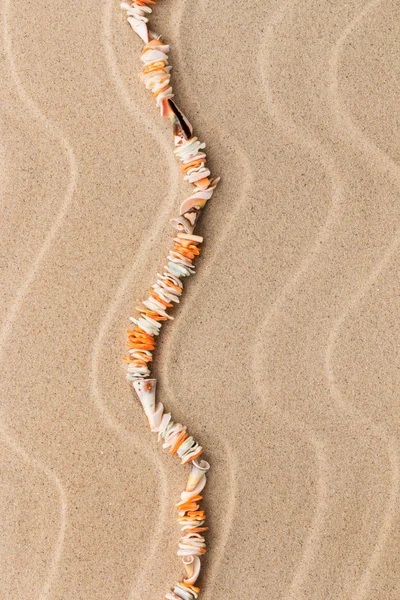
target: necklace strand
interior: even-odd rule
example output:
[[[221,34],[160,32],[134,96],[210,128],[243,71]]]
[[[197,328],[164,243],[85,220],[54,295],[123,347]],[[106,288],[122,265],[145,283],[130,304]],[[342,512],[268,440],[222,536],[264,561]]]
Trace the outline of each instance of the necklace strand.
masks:
[[[168,65],[169,45],[163,42],[160,36],[149,29],[148,18],[153,9],[148,5],[156,5],[155,0],[137,0],[131,4],[123,2],[120,7],[126,11],[128,23],[145,44],[140,57],[145,66],[139,76],[145,87],[151,91],[162,116],[170,119],[173,131],[174,153],[181,164],[180,168],[186,181],[194,185],[194,192],[182,202],[178,216],[170,221],[177,232],[167,258],[167,263],[162,274],[158,273],[156,282],[150,289],[148,298],[137,308],[138,316],[129,318],[135,327],[128,330],[128,355],[123,358],[128,364],[127,380],[132,383],[142,405],[151,431],[158,433],[158,440],[163,442],[163,448],[169,448],[169,453],[178,455],[182,464],[190,464],[190,472],[185,489],[181,494],[181,500],[176,505],[181,532],[177,554],[181,557],[186,575],[166,595],[167,600],[196,600],[201,589],[195,585],[200,573],[201,565],[200,557],[207,551],[203,533],[209,529],[204,526],[206,516],[199,503],[203,498],[201,493],[206,484],[206,474],[210,467],[209,462],[199,458],[204,449],[187,431],[187,427],[173,420],[170,413],[164,411],[164,405],[156,400],[156,379],[150,377],[150,368],[156,343],[163,322],[174,318],[166,311],[179,302],[183,289],[181,278],[195,274],[193,261],[200,253],[201,236],[194,235],[193,231],[203,208],[211,197],[220,178],[212,178],[206,163],[205,144],[192,135],[192,126],[173,100],[174,95],[170,83],[170,72],[172,67]]]

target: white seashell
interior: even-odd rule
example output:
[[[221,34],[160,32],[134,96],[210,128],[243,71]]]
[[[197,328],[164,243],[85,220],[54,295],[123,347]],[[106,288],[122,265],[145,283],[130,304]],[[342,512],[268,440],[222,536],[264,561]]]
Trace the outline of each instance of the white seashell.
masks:
[[[194,242],[201,243],[203,242],[203,237],[196,235],[182,233],[178,233],[177,236],[179,238],[192,241]]]
[[[196,459],[192,461],[191,469],[185,491],[193,491],[204,474],[210,469],[210,465],[207,461],[203,460],[196,461]]]
[[[181,527],[182,532],[183,531],[194,528],[201,527],[202,527],[205,521],[203,520],[201,521],[197,521],[185,522],[185,525]]]
[[[146,367],[137,367],[137,370],[133,373],[127,373],[126,378],[127,381],[132,382],[136,381],[139,378],[148,377],[146,376],[150,375],[150,370]]]
[[[194,438],[191,436],[189,436],[181,445],[178,449],[177,452],[178,456],[181,457],[192,445],[194,441]]]
[[[199,206],[202,208],[211,197],[216,186],[216,185],[211,186],[213,187],[209,187],[204,190],[199,188],[195,192],[195,193],[190,196],[182,202],[180,209],[180,213],[181,215],[190,210],[194,206]]]
[[[203,536],[198,533],[189,533],[181,537],[181,542],[184,543],[195,543],[198,545],[203,543],[205,548],[205,540]]]
[[[184,164],[186,164],[193,161],[200,159],[204,159],[206,158],[206,154],[202,152],[200,152],[194,156],[191,156],[189,159],[180,161]]]
[[[138,319],[131,317],[130,320],[138,326],[140,327],[150,335],[157,335],[159,334],[159,330],[151,325],[151,324],[142,317]]]
[[[195,488],[189,491],[186,490],[181,493],[181,499],[187,501],[197,495],[202,491],[206,484],[206,476],[204,473],[198,482]]]
[[[182,558],[182,559],[187,576],[184,580],[184,582],[189,584],[194,585],[200,573],[201,565],[200,559],[196,556],[187,556]]]
[[[145,21],[143,20],[139,20],[135,17],[129,16],[127,19],[132,28],[137,35],[146,43],[149,41],[149,34],[147,26]]]
[[[141,60],[146,64],[150,63],[151,62],[161,61],[163,60],[168,61],[168,55],[158,50],[149,49],[144,52],[141,56]]]
[[[176,277],[170,274],[157,274],[159,278],[164,279],[168,279],[171,281],[176,285],[182,289],[183,289],[183,285],[181,281]]]
[[[147,320],[152,326],[158,328],[156,329],[160,329],[162,327],[162,323],[157,321],[156,321],[150,317],[146,315],[144,315],[143,318]]]
[[[135,358],[142,359],[142,355],[144,355],[150,358],[152,354],[150,351],[146,350],[129,349],[128,352],[131,356]]]
[[[161,67],[157,70],[146,73],[140,73],[140,79],[147,89],[151,88],[155,83],[159,83],[162,78],[165,83],[170,79],[169,75],[164,72],[165,66],[163,70]]]
[[[204,142],[200,142],[197,137],[193,137],[188,140],[176,148],[174,152],[177,156],[182,162],[186,162],[197,154],[198,154],[199,150],[203,149],[207,146]]]
[[[182,457],[181,463],[184,464],[188,463],[194,457],[198,456],[202,450],[202,448],[196,441],[194,444]]]
[[[155,410],[155,411],[148,416],[150,425],[150,428],[152,432],[158,432],[161,421],[163,414],[164,407],[162,403],[157,403]]]
[[[181,433],[185,432],[187,428],[187,427],[179,423],[174,423],[164,437],[165,441],[163,445],[163,448],[167,448],[173,445]]]
[[[171,420],[171,414],[169,413],[167,413],[162,416],[161,421],[159,427],[158,440],[159,442],[161,438],[163,433]]]
[[[150,46],[146,48],[146,51],[151,49],[152,50],[157,50],[162,52],[166,54],[168,54],[170,47],[168,44],[162,42],[160,38],[158,44],[150,44]]]
[[[170,221],[171,225],[176,229],[181,232],[186,232],[184,233],[191,234],[192,232],[194,227],[193,226],[189,220],[184,217],[186,216],[181,215],[181,216],[176,218],[172,218]]]
[[[187,588],[182,585],[179,583],[176,585],[182,589],[187,590],[191,595],[191,600],[195,600],[198,598],[199,594],[192,589]]]
[[[155,311],[159,313],[160,315],[169,317],[169,316],[165,311],[165,306],[157,301],[156,299],[151,296],[147,300],[143,301],[143,305],[150,309]]]
[[[189,183],[193,183],[209,176],[212,173],[206,168],[202,168],[199,170],[195,170],[191,173],[187,175],[185,175],[184,180],[188,181]]]
[[[206,547],[206,545],[198,545],[186,543],[178,543],[178,548],[182,550],[192,550],[194,555],[198,554],[199,555],[203,554],[201,551],[201,549]]]
[[[170,592],[166,594],[165,598],[168,600],[181,600],[181,598],[172,592]]]
[[[157,283],[152,286],[152,287],[161,298],[168,302],[172,301],[178,303],[179,303],[179,298],[174,294],[163,287],[162,287]]]
[[[196,207],[203,208],[209,199],[202,198],[199,194],[194,194],[188,198],[183,201],[180,207],[180,213],[181,215],[185,213],[191,209],[191,208]]]
[[[206,163],[203,160],[199,165],[190,167],[190,168],[186,170],[186,174],[189,175],[194,172],[200,171],[204,169]]]
[[[194,266],[192,263],[191,259],[188,258],[179,253],[179,252],[171,250],[167,258],[172,262],[186,266],[189,268],[194,268]]]
[[[132,318],[132,321],[147,332],[150,335],[158,335],[159,333],[159,326],[160,324],[146,316],[136,319]]]
[[[166,283],[165,278],[161,279],[158,279],[157,282],[158,286],[159,285],[167,291],[177,296],[179,296],[183,293],[182,292],[180,289],[179,291],[172,287]]]
[[[141,379],[134,382],[133,386],[136,392],[143,407],[145,413],[148,418],[154,413],[156,400],[155,399],[156,393],[156,389],[157,379]]]
[[[184,588],[178,584],[177,583],[174,587],[174,593],[182,600],[193,600],[194,596],[188,588]]]
[[[189,547],[185,548],[179,548],[176,555],[181,556],[195,555],[199,556],[203,555],[203,551],[202,553],[200,549],[190,548],[192,547]]]
[[[192,554],[194,555],[198,555],[205,554],[200,550],[206,548],[206,544],[198,544],[192,543],[194,544],[188,543],[178,543],[178,548],[182,550],[192,550]]]
[[[189,276],[194,273],[194,269],[193,271],[188,268],[189,267],[184,267],[183,265],[175,263],[170,261],[169,263],[168,261],[168,268],[172,273],[178,275],[176,276],[181,276],[186,277],[184,276]]]

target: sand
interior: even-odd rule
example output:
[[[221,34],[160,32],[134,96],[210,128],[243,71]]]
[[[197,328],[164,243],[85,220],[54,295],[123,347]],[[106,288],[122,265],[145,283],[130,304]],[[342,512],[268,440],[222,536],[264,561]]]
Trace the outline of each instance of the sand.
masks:
[[[399,93],[400,5],[395,2],[349,0],[255,1],[251,3],[161,0],[152,22],[170,43],[176,99],[207,146],[212,170],[223,178],[197,229],[205,238],[204,249],[176,317],[163,331],[155,364],[161,400],[200,440],[212,465],[204,504],[209,517],[208,551],[200,583],[204,600],[394,600],[399,598],[400,489],[399,406],[400,130]],[[129,317],[163,265],[172,232],[168,222],[188,192],[173,157],[169,127],[138,80],[140,41],[128,26],[117,1],[39,2],[27,4],[3,0],[2,140],[1,447],[1,597],[7,600],[119,600],[160,599],[183,572],[175,552],[179,534],[174,507],[187,475],[149,433],[139,402],[126,380],[122,360]]]

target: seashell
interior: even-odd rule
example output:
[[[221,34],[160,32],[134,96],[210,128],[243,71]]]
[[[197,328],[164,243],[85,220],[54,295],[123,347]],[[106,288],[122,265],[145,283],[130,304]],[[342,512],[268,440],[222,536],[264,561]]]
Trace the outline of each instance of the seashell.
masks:
[[[158,277],[163,280],[170,281],[176,286],[183,290],[183,285],[182,283],[177,277],[170,274],[166,274],[160,275],[162,274],[157,274]]]
[[[185,200],[181,205],[180,209],[180,213],[181,215],[188,211],[194,207],[198,209],[203,209],[206,204],[208,200],[200,197],[197,195],[193,195]]]
[[[190,159],[191,161],[195,155],[196,156],[200,150],[204,149],[207,145],[203,142],[200,142],[197,137],[193,137],[183,143],[174,150],[174,152],[177,156],[181,162],[186,162]]]
[[[190,491],[184,490],[181,494],[181,499],[186,501],[190,500],[193,496],[197,495],[202,491],[206,484],[206,475],[203,473],[202,477],[199,480],[195,488]]]
[[[181,527],[181,531],[193,531],[193,529],[207,529],[207,527],[201,527],[202,524],[203,526],[204,521],[188,521]]]
[[[149,34],[146,22],[143,21],[131,16],[130,15],[127,19],[127,20],[136,34],[146,43],[149,41]]]
[[[164,408],[163,404],[159,402],[156,406],[155,411],[149,415],[148,416],[151,431],[153,432],[157,432],[159,431],[159,427],[162,419]]]
[[[160,112],[162,117],[168,117],[170,116],[170,112],[169,103],[168,105],[169,98],[163,98],[163,99],[160,104]]]
[[[188,266],[189,268],[193,267],[194,269],[194,266],[191,259],[184,256],[181,253],[174,250],[169,251],[168,260],[171,260],[170,261],[178,264],[182,264],[184,266]]]
[[[154,39],[150,41],[144,46],[143,51],[144,52],[151,49],[153,50],[157,50],[167,55],[170,49],[169,45],[162,42],[162,41],[159,37],[158,39]]]
[[[190,222],[193,227],[195,226],[200,215],[201,210],[195,207],[193,207],[186,212],[181,216],[183,216]]]
[[[194,441],[194,438],[191,436],[189,436],[182,444],[179,448],[177,452],[178,456],[181,457],[192,445]]]
[[[176,294],[173,293],[164,287],[162,287],[157,283],[152,286],[152,287],[161,298],[166,300],[167,301],[172,301],[176,303],[179,303],[179,299]]]
[[[199,574],[200,574],[201,564],[200,560],[198,556],[189,555],[181,558],[187,575],[183,582],[190,584],[194,584],[198,578]]]
[[[145,413],[148,418],[148,420],[155,410],[156,399],[155,401],[156,389],[157,379],[140,379],[132,383],[136,392],[143,407]]]
[[[177,235],[178,238],[186,240],[189,240],[195,243],[202,243],[203,241],[203,237],[201,236],[191,234],[179,233]]]
[[[180,437],[185,437],[187,427],[179,423],[175,423],[174,425],[165,437],[165,441],[163,445],[163,449],[171,447],[172,452],[170,453],[174,453],[174,447]]]
[[[159,330],[154,327],[142,317],[138,319],[131,317],[131,321],[133,322],[147,333],[150,335],[158,335],[158,331]]]
[[[179,216],[181,217],[173,218],[169,221],[173,227],[179,231],[184,232],[188,234],[191,234],[194,228],[194,227],[188,219],[183,215]]]
[[[198,533],[186,533],[185,535],[181,537],[182,544],[183,543],[188,544],[192,543],[198,546],[199,547],[204,547],[206,546],[204,537]]]
[[[163,433],[171,420],[171,414],[169,413],[165,413],[162,417],[159,425],[158,440],[159,442],[161,438]]]
[[[167,282],[172,280],[162,277],[164,278],[157,279],[157,284],[168,292],[177,296],[179,296],[183,293],[181,288],[176,289],[177,286],[169,284]]]
[[[198,595],[195,596],[193,591],[186,587],[179,584],[179,583],[174,586],[174,588],[173,592],[182,600],[194,600],[197,596]]]
[[[190,546],[186,547],[183,547],[185,548],[180,547],[177,552],[177,555],[180,556],[195,555],[200,556],[204,554],[203,549],[199,549]]]
[[[192,162],[204,159],[206,159],[206,154],[203,152],[199,152],[194,156],[190,156],[190,158],[183,160],[181,160],[181,161],[185,168],[191,163]],[[204,162],[205,162],[205,160],[201,161]]]
[[[182,464],[186,464],[199,456],[203,452],[203,448],[196,442],[194,446],[183,456],[181,460]]]
[[[186,491],[193,491],[201,478],[210,468],[210,464],[204,460],[197,461],[193,459],[191,469],[186,487]]]
[[[151,297],[147,300],[143,301],[144,305],[151,310],[157,311],[160,315],[165,316],[169,318],[172,318],[165,311],[165,306],[160,303],[155,299]]]
[[[165,598],[168,600],[181,600],[181,598],[174,593],[172,592],[170,592],[166,594]]]
[[[180,277],[189,276],[194,273],[194,271],[189,269],[189,268],[177,263],[172,262],[168,262],[168,269],[174,274]]]
[[[208,200],[212,197],[213,192],[219,180],[219,177],[214,186],[215,179],[211,182],[211,186],[205,189],[197,189],[194,194],[193,194],[183,201],[180,208],[180,213],[181,215],[188,211],[193,207],[197,206],[198,207],[203,208]]]
[[[149,49],[144,52],[141,56],[141,60],[146,64],[162,60],[168,60],[168,55],[161,51],[157,50]]]
[[[168,103],[170,110],[170,118],[173,129],[173,133],[175,141],[175,144],[179,144],[183,138],[186,140],[190,139],[193,129],[193,127],[185,116],[171,99],[168,99]]]
[[[184,177],[184,180],[188,181],[190,183],[195,183],[204,179],[209,178],[207,177],[211,174],[209,170],[210,169],[208,169],[204,167],[200,167],[200,169],[195,169]]]
[[[171,98],[175,95],[172,92],[172,87],[170,87],[165,90],[159,93],[158,94],[156,98],[156,106],[160,108],[160,113],[162,114],[163,101]]]

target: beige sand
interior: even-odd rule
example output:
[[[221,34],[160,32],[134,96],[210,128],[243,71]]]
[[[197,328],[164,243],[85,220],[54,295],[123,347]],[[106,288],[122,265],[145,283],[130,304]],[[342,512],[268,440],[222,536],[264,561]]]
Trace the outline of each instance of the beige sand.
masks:
[[[209,516],[209,547],[201,582],[204,600],[394,600],[399,598],[400,488],[399,410],[400,126],[399,104],[400,6],[397,2],[349,0],[256,1],[252,3],[161,0],[153,24],[172,45],[171,56],[177,100],[208,147],[212,168],[224,179],[200,222],[205,247],[175,320],[165,328],[155,365],[162,399],[206,447],[212,467],[205,503]],[[179,532],[173,510],[186,476],[179,464],[164,453],[148,430],[139,403],[124,378],[123,354],[128,317],[162,265],[172,231],[167,223],[187,193],[172,155],[170,130],[137,80],[140,45],[115,1],[20,3],[3,0],[2,163],[3,217],[1,367],[2,410],[1,597],[7,600],[119,600],[160,599],[182,572],[175,550]]]

